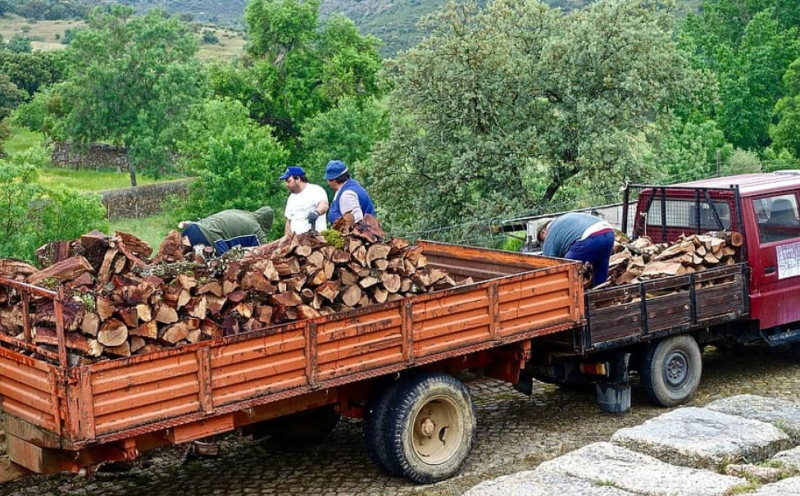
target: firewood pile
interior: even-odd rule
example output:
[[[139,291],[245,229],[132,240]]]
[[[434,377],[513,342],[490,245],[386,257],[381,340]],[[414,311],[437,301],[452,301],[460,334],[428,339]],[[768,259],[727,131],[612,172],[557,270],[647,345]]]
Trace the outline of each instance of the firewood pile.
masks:
[[[63,316],[68,350],[84,364],[100,359],[147,353],[165,348],[261,329],[273,325],[375,305],[458,285],[446,272],[428,266],[421,247],[397,238],[388,240],[372,216],[356,224],[348,213],[322,235],[314,233],[287,236],[274,242],[251,249],[234,249],[219,257],[213,257],[213,249],[192,250],[175,230],[169,233],[152,259],[152,247],[134,236],[119,232],[110,237],[94,230],[75,241],[49,243],[36,252],[43,270],[17,260],[0,260],[0,276],[59,291],[63,296]],[[33,339],[37,345],[52,346],[57,344],[55,308],[52,299],[33,297],[30,305]],[[4,333],[22,339],[23,325],[20,296],[16,291],[3,286],[0,292],[0,324]]]
[[[699,235],[683,235],[675,242],[669,245],[664,243],[654,244],[648,237],[641,237],[629,243],[618,235],[616,240],[613,254],[610,259],[608,280],[597,288],[643,282],[649,280],[701,271],[713,267],[735,264],[738,251],[743,243],[743,237],[739,232],[711,232]]]

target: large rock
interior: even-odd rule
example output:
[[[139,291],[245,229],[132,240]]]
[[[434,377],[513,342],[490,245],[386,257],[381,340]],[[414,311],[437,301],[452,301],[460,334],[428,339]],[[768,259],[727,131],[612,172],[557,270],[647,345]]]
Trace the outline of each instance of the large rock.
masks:
[[[790,450],[780,452],[771,458],[772,460],[780,462],[782,467],[788,469],[793,470],[800,471],[800,447],[797,447]]]
[[[800,404],[785,400],[748,394],[735,396],[714,401],[705,406],[705,408],[723,413],[739,416],[772,424],[788,434],[794,444],[800,444]]]
[[[591,496],[635,496],[634,493],[628,492],[608,484],[604,485],[588,480],[557,473],[532,471],[525,471],[484,482],[467,491],[463,496],[568,496],[572,495]]]
[[[589,445],[552,460],[543,463],[536,469],[535,473],[555,473],[587,480],[596,485],[611,487],[639,495],[706,496],[719,496],[730,493],[738,487],[747,483],[746,479],[723,475],[709,471],[670,465],[648,456],[605,442]],[[577,492],[564,492],[561,496],[583,493]]]
[[[749,496],[800,496],[800,477],[793,477],[775,483],[764,485],[756,491],[745,493]]]
[[[744,459],[756,464],[793,445],[786,434],[771,424],[701,408],[689,407],[675,410],[651,419],[636,427],[620,429],[611,438],[612,442],[639,452],[648,454],[668,463],[690,467],[720,470],[727,464]]]

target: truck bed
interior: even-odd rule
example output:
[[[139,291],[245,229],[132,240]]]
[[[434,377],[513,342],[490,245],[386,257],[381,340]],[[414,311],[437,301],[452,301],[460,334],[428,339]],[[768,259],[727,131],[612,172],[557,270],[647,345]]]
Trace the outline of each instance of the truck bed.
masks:
[[[148,436],[155,436],[151,443],[188,441],[248,424],[248,416],[280,401],[324,395],[328,389],[513,342],[572,329],[583,324],[583,293],[578,263],[508,252],[421,242],[430,265],[447,270],[456,280],[471,276],[475,283],[367,308],[266,328],[261,330],[144,355],[67,368],[30,356],[35,347],[7,337],[0,348],[0,406],[2,425],[12,444],[20,440],[46,449],[73,450],[136,438],[143,448]]]
[[[576,346],[581,353],[593,352],[740,319],[748,314],[747,265],[739,263],[688,274],[657,279],[640,283],[590,291],[585,293],[587,325],[578,333]]]

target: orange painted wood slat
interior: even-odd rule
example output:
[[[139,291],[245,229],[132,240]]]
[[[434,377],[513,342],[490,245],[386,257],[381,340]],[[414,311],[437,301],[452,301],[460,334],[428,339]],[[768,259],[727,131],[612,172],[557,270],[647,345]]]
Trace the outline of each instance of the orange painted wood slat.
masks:
[[[249,360],[296,350],[303,349],[305,341],[304,330],[293,330],[291,331],[283,332],[270,336],[266,336],[223,345],[212,349],[212,367],[217,367]]]
[[[92,390],[94,394],[100,394],[111,391],[118,390],[149,383],[158,382],[172,377],[197,373],[197,359],[195,353],[188,353],[158,358],[147,362],[135,364],[130,366],[100,371],[92,374]]]
[[[319,366],[353,357],[359,357],[370,353],[400,346],[402,342],[402,338],[399,328],[373,335],[360,337],[358,341],[351,340],[347,340],[343,342],[331,343],[319,348],[317,356]],[[402,355],[394,357],[398,362],[402,361]]]
[[[6,359],[0,359],[0,378],[9,378],[27,385],[38,390],[48,392],[51,390],[51,374],[47,372],[39,370],[35,368]]]
[[[426,320],[416,323],[414,327],[414,340],[422,340],[444,337],[450,334],[457,334],[463,331],[480,327],[489,327],[491,320],[487,307],[479,309],[455,314],[449,316]],[[487,334],[487,339],[489,338],[489,334]]]
[[[4,403],[9,400],[14,400],[24,405],[31,410],[47,413],[51,412],[53,403],[56,399],[52,395],[30,387],[25,384],[15,381],[5,377],[0,377],[0,395],[2,395]]]
[[[56,431],[56,425],[55,420],[52,414],[40,410],[34,409],[25,404],[19,402],[12,398],[6,398],[3,399],[2,407],[4,411],[39,427],[52,431]]]
[[[240,383],[268,378],[291,372],[301,375],[305,375],[305,367],[306,361],[303,349],[270,356],[266,356],[256,360],[249,360],[244,362],[218,367],[212,362],[212,390],[229,386]]]
[[[567,272],[562,272],[538,277],[532,276],[521,281],[509,283],[501,283],[499,286],[499,294],[500,304],[521,299],[526,298],[537,300],[542,296],[557,292],[569,291],[571,288],[571,281]]]
[[[116,431],[139,426],[144,424],[199,411],[200,405],[197,394],[183,397],[172,397],[168,401],[137,407],[130,408],[107,415],[95,417],[97,434],[101,435]]]
[[[378,332],[387,329],[400,328],[401,322],[400,308],[391,308],[390,310],[382,311],[372,314],[362,315],[355,318],[350,318],[326,322],[318,324],[317,333],[318,345],[322,345],[329,342],[336,341],[352,337]]]
[[[450,334],[443,338],[434,340],[430,339],[421,341],[415,344],[415,352],[417,356],[422,357],[431,355],[437,353],[449,351],[475,344],[486,342],[490,331],[488,324],[481,328],[471,329],[460,333]]]
[[[354,373],[371,370],[379,367],[393,364],[402,361],[402,349],[400,345],[400,341],[398,338],[397,345],[393,348],[387,349],[328,363],[320,367],[319,372],[319,377],[321,381],[344,376]]]
[[[173,397],[184,397],[199,394],[199,386],[196,375],[189,374],[164,380],[157,383],[150,383],[139,385],[120,391],[115,391],[94,395],[94,410],[95,416],[107,415],[128,409],[132,405],[144,406],[158,404]]]
[[[214,404],[217,407],[231,403],[288,389],[307,385],[307,377],[303,374],[298,375],[296,371],[292,371],[284,374],[275,375],[265,378],[244,382],[239,382],[227,387],[214,388],[213,392]]]

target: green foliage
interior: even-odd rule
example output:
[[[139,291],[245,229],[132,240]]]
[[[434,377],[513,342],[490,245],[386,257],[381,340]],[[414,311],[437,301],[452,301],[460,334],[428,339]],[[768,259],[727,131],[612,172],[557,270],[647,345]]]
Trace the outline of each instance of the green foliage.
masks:
[[[63,54],[55,52],[16,53],[8,51],[0,51],[0,73],[5,73],[16,86],[27,93],[26,98],[31,97],[42,88],[53,84],[63,79],[64,68],[63,70]]]
[[[7,42],[5,46],[6,50],[16,53],[32,53],[32,48],[31,41],[28,37],[18,33],[13,35],[11,39]]]
[[[0,157],[4,157],[6,154],[5,148],[5,144],[11,136],[11,129],[9,125],[6,120],[0,120]]]
[[[11,257],[20,258],[31,262],[35,261],[35,250],[44,243],[57,240],[73,239],[90,230],[106,228],[105,210],[98,196],[79,194],[64,188],[47,188],[38,183],[38,166],[46,162],[47,150],[40,147],[35,147],[26,152],[18,154],[7,160],[0,160],[0,216],[3,220],[0,224],[0,257]]]
[[[790,63],[800,55],[800,41],[797,36],[800,23],[800,8],[797,3],[778,0],[709,0],[704,2],[702,12],[688,17],[681,34],[684,46],[695,55],[695,64],[714,72],[719,81],[720,100],[712,115],[731,143],[740,148],[758,151],[770,144],[770,125],[773,108],[783,94],[782,77]]]
[[[267,204],[282,212],[286,196],[285,189],[278,179],[285,166],[287,154],[271,134],[271,129],[266,126],[259,126],[248,117],[246,108],[238,102],[211,100],[195,109],[186,138],[180,145],[180,152],[186,159],[186,172],[199,178],[191,185],[188,197],[176,208],[175,217],[190,218],[204,217],[221,210],[234,208],[253,211]],[[282,224],[276,221],[275,233],[282,231]]]
[[[71,43],[75,38],[80,31],[80,28],[66,28],[64,32],[64,36],[60,43],[67,45]]]
[[[246,8],[245,19],[249,27],[245,62],[234,68],[212,67],[211,81],[217,95],[237,99],[248,106],[251,116],[259,122],[274,126],[277,137],[286,148],[297,154],[297,139],[304,121],[337,106],[339,99],[353,98],[361,105],[378,95],[377,76],[380,66],[376,39],[360,35],[352,22],[337,15],[327,24],[321,27],[318,16],[320,0],[251,0]]]
[[[473,6],[450,4],[430,20],[430,37],[397,59],[391,74],[395,90],[389,95],[393,117],[391,138],[377,145],[365,181],[390,229],[415,230],[433,228],[473,219],[545,208],[548,203],[560,200],[572,187],[586,201],[602,199],[626,180],[643,181],[655,175],[643,158],[651,125],[675,105],[694,101],[705,80],[690,68],[686,56],[678,50],[673,37],[673,16],[663,3],[642,0],[600,1],[583,10],[564,15],[538,2],[492,1],[483,12]]]
[[[716,175],[716,152],[720,150],[720,161],[725,162],[733,152],[733,147],[725,141],[725,135],[712,120],[696,123],[691,121],[685,122],[678,118],[668,119],[669,125],[667,131],[662,134],[652,150],[652,155],[650,159],[654,168],[661,172],[662,176],[657,180],[668,183],[696,180]]]
[[[107,11],[95,10],[89,18],[88,27],[80,32],[68,47],[70,73],[67,82],[57,89],[61,95],[64,115],[57,123],[56,132],[81,145],[97,141],[107,141],[127,148],[131,167],[131,184],[135,186],[137,169],[156,177],[169,172],[171,165],[171,151],[182,132],[189,108],[205,94],[205,83],[196,58],[197,42],[189,27],[174,17],[167,17],[161,10],[152,10],[142,17],[134,17],[132,9],[114,6]]]
[[[762,165],[761,160],[757,154],[748,150],[736,149],[724,165],[722,169],[722,175],[730,175],[754,173],[762,172]]]
[[[800,58],[796,58],[788,68],[783,78],[785,94],[776,104],[774,113],[777,123],[770,127],[770,135],[773,141],[773,146],[779,149],[786,149],[796,157],[800,157]]]
[[[347,98],[340,101],[337,106],[306,121],[302,127],[301,143],[303,147],[304,165],[309,178],[314,179],[322,178],[326,163],[335,158],[343,161],[351,166],[367,158],[375,143],[387,137],[389,132],[388,110],[375,101],[369,101],[361,105],[353,98]]]
[[[219,44],[219,38],[215,35],[213,31],[207,30],[203,30],[201,37],[201,42],[207,44]]]
[[[0,121],[4,120],[19,103],[22,102],[26,95],[25,92],[20,90],[10,79],[7,74],[0,72]]]
[[[165,238],[169,231],[176,228],[175,222],[171,215],[167,213],[160,214],[143,218],[129,219],[111,219],[109,222],[109,231],[114,232],[118,231],[134,234],[141,239],[149,243],[152,247],[157,248]]]

